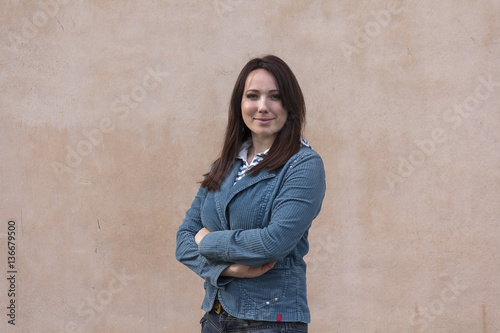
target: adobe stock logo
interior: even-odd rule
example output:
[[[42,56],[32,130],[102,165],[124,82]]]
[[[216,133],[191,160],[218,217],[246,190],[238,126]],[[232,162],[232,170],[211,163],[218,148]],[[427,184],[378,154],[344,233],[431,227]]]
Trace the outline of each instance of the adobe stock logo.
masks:
[[[494,81],[491,73],[488,77],[480,76],[478,79],[479,83],[476,86],[473,92],[464,98],[461,103],[455,104],[452,108],[448,108],[443,111],[441,115],[443,121],[450,129],[440,126],[435,127],[431,132],[428,138],[420,140],[414,140],[414,149],[406,156],[398,156],[399,162],[397,172],[388,172],[385,178],[390,190],[393,191],[398,183],[402,183],[407,178],[411,176],[429,158],[436,152],[439,145],[447,142],[449,138],[450,130],[456,131],[462,124],[464,120],[475,114],[491,95],[500,88],[500,81]]]
[[[99,122],[97,127],[91,130],[83,130],[82,134],[85,139],[81,139],[74,147],[68,144],[65,148],[66,151],[65,164],[57,161],[52,161],[51,166],[57,177],[61,180],[63,175],[70,173],[81,164],[84,158],[92,154],[95,148],[102,144],[104,140],[104,135],[114,131],[116,121],[109,117],[103,117]],[[169,73],[160,71],[157,65],[155,70],[148,66],[146,69],[147,74],[144,75],[142,83],[132,88],[128,94],[123,93],[112,102],[111,107],[113,113],[123,119],[127,117],[131,109],[134,109],[149,96],[150,92],[154,91],[163,82],[163,78],[167,77]]]
[[[345,58],[349,64],[352,60],[351,57],[355,54],[359,55],[363,49],[365,49],[371,42],[375,38],[380,35],[383,29],[388,27],[394,17],[401,14],[407,7],[399,3],[404,1],[391,0],[387,2],[386,9],[382,9],[378,11],[369,11],[373,19],[366,23],[363,28],[355,27],[354,30],[354,35],[352,43],[343,42],[339,45]]]
[[[239,5],[244,1],[242,0],[224,0],[226,1],[218,0],[214,0],[214,5],[213,5],[217,14],[219,18],[223,18],[226,12],[232,12],[234,8],[235,7]]]
[[[427,327],[435,320],[445,312],[447,305],[450,305],[456,301],[469,287],[463,283],[456,277],[452,278],[445,274],[440,277],[445,283],[445,287],[441,289],[439,296],[434,297],[428,306],[422,308],[416,307],[416,313],[409,316],[409,322],[410,326],[416,328],[418,332],[424,332]]]
[[[39,10],[35,11],[31,16],[31,19],[25,16],[21,19],[22,23],[21,28],[21,33],[17,32],[9,32],[8,39],[10,43],[9,48],[17,48],[20,46],[27,45],[29,41],[36,37],[41,29],[46,26],[49,21],[49,19],[54,17],[58,14],[61,7],[68,4],[69,0],[42,0],[38,1]]]
[[[339,245],[334,241],[332,236],[329,234],[324,238],[320,238],[315,241],[315,246],[311,247],[311,251],[306,260],[308,273],[313,273],[321,267],[331,263],[332,262],[332,258],[338,251]]]
[[[77,312],[80,320],[76,321],[71,320],[66,323],[62,332],[75,332],[82,333],[81,327],[86,325],[87,323],[95,321],[97,317],[101,314],[112,301],[115,296],[120,293],[128,286],[129,282],[135,279],[138,275],[128,275],[123,268],[120,274],[108,267],[108,269],[114,277],[108,281],[107,288],[102,289],[97,293],[95,297],[88,297],[85,301],[81,301],[77,308]]]

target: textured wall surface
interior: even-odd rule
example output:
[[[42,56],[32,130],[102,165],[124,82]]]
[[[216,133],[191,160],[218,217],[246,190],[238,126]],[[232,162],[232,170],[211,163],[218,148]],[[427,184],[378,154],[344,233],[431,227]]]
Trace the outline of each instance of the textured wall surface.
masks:
[[[306,137],[323,158],[327,169],[327,192],[323,210],[311,229],[308,280],[313,332],[500,332],[500,2],[496,0],[256,1],[228,0],[203,1],[7,0],[0,3],[0,170],[1,174],[0,205],[0,332],[198,332],[203,292],[202,280],[174,259],[175,233],[195,195],[201,175],[206,172],[220,148],[231,90],[239,70],[251,57],[271,53],[282,57],[293,69],[303,89],[308,109]]]

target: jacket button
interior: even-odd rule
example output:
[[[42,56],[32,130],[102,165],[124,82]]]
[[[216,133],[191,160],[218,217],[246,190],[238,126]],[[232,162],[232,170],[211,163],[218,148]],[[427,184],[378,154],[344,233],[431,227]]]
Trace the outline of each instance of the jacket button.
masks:
[[[268,301],[267,300],[266,305],[269,305],[271,303]]]

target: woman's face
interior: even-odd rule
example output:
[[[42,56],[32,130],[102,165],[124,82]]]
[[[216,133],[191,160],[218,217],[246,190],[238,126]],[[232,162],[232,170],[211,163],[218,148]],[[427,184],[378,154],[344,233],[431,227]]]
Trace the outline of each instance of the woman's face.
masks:
[[[254,143],[258,140],[265,142],[272,143],[278,133],[284,125],[287,119],[288,113],[284,108],[282,104],[281,95],[273,75],[263,69],[258,69],[251,72],[246,79],[245,86],[241,103],[241,107],[243,120],[246,125],[251,131]]]

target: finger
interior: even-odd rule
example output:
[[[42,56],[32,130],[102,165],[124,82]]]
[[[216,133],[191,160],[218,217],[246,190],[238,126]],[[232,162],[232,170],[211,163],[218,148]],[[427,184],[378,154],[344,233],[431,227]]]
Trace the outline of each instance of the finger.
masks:
[[[264,264],[262,267],[263,273],[264,273],[270,270],[274,267],[274,263],[267,263],[269,264]]]
[[[274,267],[276,263],[269,263],[265,264],[262,266],[266,266],[266,268],[270,269]]]

